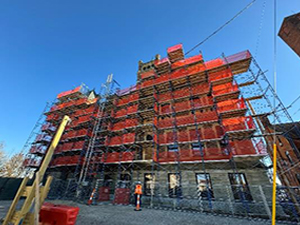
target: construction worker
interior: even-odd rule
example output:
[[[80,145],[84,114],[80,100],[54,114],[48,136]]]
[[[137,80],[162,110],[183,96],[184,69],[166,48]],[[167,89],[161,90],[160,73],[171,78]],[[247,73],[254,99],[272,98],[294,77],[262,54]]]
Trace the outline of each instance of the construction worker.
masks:
[[[142,184],[139,180],[139,183],[138,181],[135,187],[135,193],[134,191],[135,197],[135,203],[136,207],[135,211],[140,211],[141,209],[140,210],[141,205],[142,189]]]

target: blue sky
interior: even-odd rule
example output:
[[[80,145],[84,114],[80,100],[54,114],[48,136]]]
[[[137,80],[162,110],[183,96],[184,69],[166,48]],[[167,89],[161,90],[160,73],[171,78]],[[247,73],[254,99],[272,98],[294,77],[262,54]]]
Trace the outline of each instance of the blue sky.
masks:
[[[196,0],[174,1],[176,0],[128,1],[66,0],[62,1],[54,0],[49,1],[27,0],[1,0],[0,5],[0,75],[1,79],[0,98],[1,107],[0,114],[0,141],[6,142],[6,150],[10,153],[19,151],[22,147],[47,101],[53,100],[58,93],[74,88],[84,82],[90,87],[98,90],[108,74],[113,73],[116,80],[124,87],[134,84],[136,80],[137,65],[139,60],[147,61],[151,59],[158,53],[164,56],[168,47],[178,43],[182,43],[186,51],[202,40],[245,6],[251,0],[216,0],[212,1]],[[258,0],[255,4],[236,20],[198,49],[194,54],[201,50],[206,60],[220,56],[223,51],[227,55],[249,49],[254,55],[258,36],[262,7],[264,0]],[[299,85],[300,61],[296,54],[278,37],[278,94],[286,105],[290,104],[300,93]],[[269,70],[268,75],[271,80],[273,64],[273,8],[271,0],[266,0],[266,7],[258,50],[256,57],[261,67],[265,70]],[[300,4],[298,0],[278,0],[278,30],[284,17],[300,11]],[[300,101],[290,109],[291,115],[300,108]],[[293,116],[295,120],[300,120],[300,112]]]

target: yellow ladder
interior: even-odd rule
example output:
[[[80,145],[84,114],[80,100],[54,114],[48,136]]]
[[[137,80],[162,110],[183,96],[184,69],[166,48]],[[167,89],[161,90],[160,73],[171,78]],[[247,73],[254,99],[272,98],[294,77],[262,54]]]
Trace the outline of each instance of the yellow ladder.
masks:
[[[39,217],[38,219],[40,209],[44,201],[48,194],[53,177],[48,176],[47,180],[44,186],[40,186],[40,182],[41,182],[52,158],[54,151],[57,146],[64,131],[66,126],[71,119],[66,115],[65,115],[49,147],[42,163],[39,169],[35,174],[35,178],[32,186],[27,186],[29,178],[25,177],[22,182],[14,199],[4,220],[3,225],[13,224],[16,225],[20,225],[22,224],[27,225],[38,224]],[[26,198],[20,210],[16,211],[17,204],[22,196]],[[34,204],[34,211],[32,209]]]

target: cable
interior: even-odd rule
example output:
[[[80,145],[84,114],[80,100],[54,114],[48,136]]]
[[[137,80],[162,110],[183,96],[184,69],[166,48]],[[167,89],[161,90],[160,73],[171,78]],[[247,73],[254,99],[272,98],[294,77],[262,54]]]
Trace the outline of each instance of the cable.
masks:
[[[196,45],[184,54],[186,55],[188,54],[204,43],[216,34],[225,27],[229,24],[235,19],[239,16],[245,11],[253,5],[256,1],[257,0],[254,0],[252,1],[245,7],[240,11],[233,17],[224,24],[221,26],[211,34],[202,41]]]
[[[261,35],[261,31],[263,26],[263,22],[265,13],[266,4],[266,0],[264,0],[261,12],[261,15],[259,28],[258,35],[256,43],[255,51],[254,56],[256,58],[259,46],[260,39]]]

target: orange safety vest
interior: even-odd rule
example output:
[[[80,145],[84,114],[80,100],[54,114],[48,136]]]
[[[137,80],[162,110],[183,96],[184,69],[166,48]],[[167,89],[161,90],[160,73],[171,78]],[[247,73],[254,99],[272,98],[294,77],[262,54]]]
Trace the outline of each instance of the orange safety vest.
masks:
[[[140,194],[141,196],[142,192],[142,185],[141,184],[137,184],[135,190],[135,194]]]

